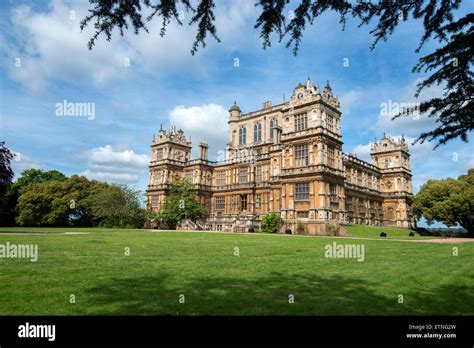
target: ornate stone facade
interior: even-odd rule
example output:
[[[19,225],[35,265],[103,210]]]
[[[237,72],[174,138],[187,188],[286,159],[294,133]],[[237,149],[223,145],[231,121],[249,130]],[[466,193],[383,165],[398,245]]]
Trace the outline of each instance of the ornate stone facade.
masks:
[[[163,201],[170,179],[186,177],[196,185],[197,199],[208,208],[208,218],[194,227],[204,229],[234,231],[258,230],[261,218],[270,212],[279,212],[287,228],[296,229],[297,225],[304,226],[304,234],[325,234],[328,222],[414,227],[414,219],[409,205],[412,188],[408,146],[403,138],[397,141],[385,135],[380,141],[372,143],[371,153],[372,163],[368,163],[342,151],[341,119],[340,104],[328,82],[322,92],[309,78],[306,83],[296,87],[289,101],[273,106],[267,100],[261,110],[244,114],[235,103],[229,110],[229,141],[226,147],[226,160],[222,162],[212,162],[208,160],[208,147],[206,142],[199,143],[199,157],[190,161],[191,146],[181,130],[160,131],[153,139],[149,181],[147,193],[149,209],[157,210]]]

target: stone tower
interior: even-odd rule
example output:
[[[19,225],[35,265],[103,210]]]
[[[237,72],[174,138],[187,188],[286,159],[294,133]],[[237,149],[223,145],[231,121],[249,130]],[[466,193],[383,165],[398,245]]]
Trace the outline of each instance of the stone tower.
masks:
[[[159,134],[154,137],[151,147],[152,153],[150,164],[150,170],[148,186],[148,205],[152,210],[156,210],[163,201],[165,192],[167,188],[167,183],[172,180],[182,177],[184,168],[187,163],[190,159],[191,153],[191,142],[187,140],[182,130],[177,130],[173,126],[168,132],[160,128]]]
[[[384,224],[405,227],[414,227],[414,219],[410,207],[409,201],[412,194],[412,177],[409,160],[410,156],[408,149],[408,145],[403,136],[400,140],[395,140],[389,136],[385,135],[380,141],[376,141],[372,143],[371,150],[372,164],[380,168],[381,173],[380,188],[383,198]]]

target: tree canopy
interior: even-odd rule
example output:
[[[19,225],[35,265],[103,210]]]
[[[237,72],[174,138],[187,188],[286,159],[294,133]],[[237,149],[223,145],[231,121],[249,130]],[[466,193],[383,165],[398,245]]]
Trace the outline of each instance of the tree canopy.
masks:
[[[461,7],[462,0],[382,0],[378,1],[362,0],[353,1],[341,0],[299,0],[296,6],[288,0],[257,0],[255,4],[259,15],[253,28],[259,29],[264,49],[271,46],[272,34],[276,34],[279,42],[286,40],[286,46],[292,48],[294,55],[298,53],[306,26],[314,24],[315,20],[325,12],[334,11],[339,14],[343,31],[348,17],[358,20],[360,26],[375,24],[370,33],[374,38],[372,50],[380,40],[386,41],[401,22],[406,21],[411,17],[423,22],[424,29],[417,52],[431,37],[444,45],[432,53],[420,58],[413,71],[418,73],[423,72],[432,74],[418,84],[417,98],[423,89],[433,85],[443,85],[444,91],[443,96],[421,101],[419,111],[437,122],[436,128],[430,131],[421,133],[415,142],[433,141],[437,142],[436,147],[457,138],[467,143],[469,133],[474,129],[473,74],[474,17],[472,13],[456,19],[453,12]],[[200,46],[205,47],[208,35],[220,42],[214,23],[215,19],[215,0],[198,0],[196,7],[188,0],[89,0],[92,5],[88,15],[82,20],[80,26],[81,30],[92,22],[96,31],[87,44],[91,50],[100,35],[104,34],[107,40],[111,41],[113,29],[117,28],[121,36],[130,26],[137,35],[141,30],[148,32],[147,23],[156,18],[162,21],[160,35],[164,36],[168,25],[173,21],[183,26],[182,13],[192,13],[187,25],[197,24],[197,32],[190,53],[195,54]],[[412,115],[418,109],[407,108],[393,118]],[[289,5],[293,9],[288,11]]]
[[[15,221],[18,214],[17,205],[21,189],[30,184],[51,181],[64,181],[68,178],[62,173],[56,170],[46,171],[38,169],[29,169],[24,171],[23,171],[18,179],[8,187],[2,200],[0,203],[2,208],[0,214],[0,225],[11,225],[15,224]]]
[[[19,191],[19,195],[15,210],[16,214],[16,223],[22,226],[77,226],[88,227],[93,226],[142,228],[146,218],[146,212],[141,206],[141,198],[139,192],[124,185],[112,185],[94,180],[90,180],[82,176],[65,177],[62,173],[55,171],[38,173],[33,171],[27,171],[26,175],[19,179],[17,183],[23,183]],[[35,179],[24,186],[24,181],[34,178]]]
[[[11,160],[13,159],[13,155],[11,151],[5,146],[5,142],[0,142],[0,198],[2,198],[5,193],[12,182],[14,175],[13,171],[11,167]]]
[[[459,225],[468,231],[468,236],[474,238],[474,169],[470,169],[467,175],[462,175],[457,179],[450,178],[439,180],[430,180],[426,182],[415,196],[413,200],[413,210],[417,218],[424,217],[429,225],[436,221],[441,222],[449,227]]]
[[[146,218],[146,213],[141,204],[142,199],[140,191],[135,190],[125,185],[109,185],[105,188],[101,189],[87,197],[84,202],[86,209],[92,213],[94,226],[98,224],[105,227],[129,227],[140,228],[144,225]]]

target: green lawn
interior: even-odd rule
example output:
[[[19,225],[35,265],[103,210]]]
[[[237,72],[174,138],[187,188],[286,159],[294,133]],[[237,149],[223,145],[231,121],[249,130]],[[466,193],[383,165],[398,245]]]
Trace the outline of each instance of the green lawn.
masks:
[[[393,239],[429,239],[438,238],[440,237],[428,236],[421,236],[416,232],[405,228],[395,227],[379,226],[375,226],[357,225],[353,224],[351,225],[344,226],[351,236],[355,237],[368,238],[380,238],[380,234],[382,231],[388,234],[386,238]],[[409,232],[415,232],[415,237],[409,237]]]
[[[81,231],[89,234],[53,235],[0,235],[0,243],[39,244],[39,260],[35,263],[25,259],[0,259],[0,315],[107,315],[130,314],[161,315],[354,315],[451,314],[474,315],[474,243],[454,244],[409,243],[404,241],[351,239],[332,237],[318,237],[228,233],[154,232],[135,230],[83,229],[60,229],[41,229],[41,231]],[[325,258],[325,246],[335,241],[339,244],[362,244],[365,249],[365,260]],[[185,295],[185,304],[178,303],[180,293]],[[76,304],[69,303],[70,294],[75,294]],[[453,247],[459,248],[459,256],[452,256]],[[130,248],[130,256],[124,256],[124,248]],[[290,293],[294,295],[294,304],[288,301]],[[398,303],[398,295],[403,295],[404,303]],[[240,256],[234,256],[235,247],[239,248]],[[353,236],[360,228],[351,228]],[[38,230],[21,228],[16,231]]]

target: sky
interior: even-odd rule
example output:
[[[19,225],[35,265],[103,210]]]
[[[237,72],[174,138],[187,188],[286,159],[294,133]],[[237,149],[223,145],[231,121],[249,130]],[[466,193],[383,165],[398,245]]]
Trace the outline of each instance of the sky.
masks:
[[[160,37],[161,20],[154,20],[148,24],[149,33],[126,32],[123,38],[115,32],[110,43],[101,36],[92,50],[88,50],[87,43],[94,31],[90,24],[82,33],[78,25],[90,6],[86,0],[53,0],[48,1],[1,1],[0,6],[0,138],[17,155],[12,165],[16,175],[29,168],[56,169],[68,175],[78,174],[104,181],[129,184],[141,190],[146,190],[151,140],[162,124],[165,129],[173,125],[184,130],[194,143],[193,154],[200,139],[208,139],[210,159],[216,159],[219,152],[224,150],[228,137],[227,128],[228,108],[236,101],[244,113],[257,110],[267,98],[277,105],[290,96],[299,82],[305,82],[308,76],[322,87],[329,81],[341,104],[342,115],[343,150],[370,162],[370,143],[386,133],[398,138],[403,134],[410,143],[423,131],[434,128],[434,121],[423,116],[391,121],[391,116],[383,113],[383,105],[417,102],[414,96],[417,85],[426,75],[411,73],[420,55],[432,52],[439,43],[430,40],[419,54],[415,53],[423,30],[421,23],[410,20],[401,24],[387,42],[380,42],[373,51],[369,49],[373,41],[369,27],[358,28],[356,20],[349,20],[343,32],[336,13],[326,13],[305,30],[300,50],[297,56],[274,36],[272,46],[264,51],[258,30],[253,29],[258,13],[251,0],[218,1],[216,9],[216,25],[220,43],[209,37],[206,46],[193,56],[190,52],[197,28],[170,24],[164,38]],[[435,150],[430,142],[410,146],[414,192],[427,180],[459,176],[474,166],[473,145],[456,140]],[[94,108],[93,116],[63,116],[56,105],[66,102],[85,103]],[[419,99],[440,95],[443,89],[437,86],[423,92]],[[472,3],[466,2],[457,15],[474,10]],[[189,21],[189,14],[184,14],[184,22]]]

